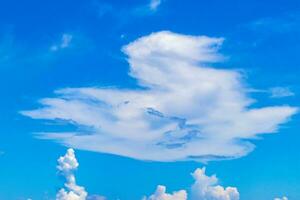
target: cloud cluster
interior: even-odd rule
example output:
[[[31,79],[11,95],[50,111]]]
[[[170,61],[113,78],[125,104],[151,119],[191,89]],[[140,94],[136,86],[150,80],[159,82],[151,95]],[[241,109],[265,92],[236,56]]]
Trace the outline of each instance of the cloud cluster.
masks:
[[[234,187],[229,187],[225,188],[218,184],[218,180],[215,175],[209,176],[206,175],[205,167],[196,169],[192,175],[195,181],[190,190],[191,192],[189,199],[194,200],[239,200],[239,194],[238,190]],[[58,160],[58,164],[57,168],[61,174],[65,177],[66,181],[65,186],[66,189],[60,189],[56,196],[56,200],[103,200],[107,199],[104,196],[94,195],[89,196],[83,187],[77,185],[75,179],[74,172],[78,167],[78,162],[75,156],[74,150],[70,148],[65,155],[60,157]],[[166,186],[158,185],[155,193],[147,197],[143,197],[142,200],[188,200],[188,194],[186,190],[182,190],[174,192],[171,194],[166,193]]]
[[[137,80],[138,84],[136,88],[125,89],[92,87],[80,88],[67,88],[56,91],[56,98],[46,98],[39,101],[43,106],[35,110],[25,111],[21,113],[34,119],[53,120],[64,120],[81,128],[79,132],[57,133],[44,133],[38,137],[55,140],[63,144],[76,148],[125,156],[137,159],[160,161],[193,160],[201,161],[237,158],[248,154],[254,147],[250,140],[256,138],[258,134],[276,133],[280,124],[285,123],[298,109],[294,107],[284,106],[256,107],[253,99],[249,98],[240,73],[234,70],[211,68],[211,63],[221,61],[223,56],[217,53],[224,39],[201,36],[194,36],[178,34],[166,31],[162,31],[142,37],[123,47],[123,51],[128,57],[128,61],[130,66],[129,75]]]
[[[239,200],[239,193],[236,187],[228,187],[224,188],[224,187],[218,184],[218,180],[215,175],[211,176],[207,176],[205,173],[205,168],[199,169],[198,167],[192,175],[194,177],[195,181],[191,188],[191,193],[189,199],[194,200]],[[144,198],[144,200],[187,200],[188,198],[187,192],[185,190],[181,190],[172,194],[166,193],[166,187],[159,185],[155,193],[148,198]]]
[[[208,200],[240,200],[240,195],[236,187],[226,187],[226,188],[221,185],[219,185],[219,181],[215,174],[210,176],[206,175],[206,167],[196,169],[191,175],[194,179],[194,183],[188,190],[189,192],[182,190],[176,191],[171,194],[166,192],[166,187],[162,185],[158,185],[155,192],[148,197],[143,197],[142,200]],[[61,174],[65,177],[66,181],[65,186],[66,189],[60,189],[56,196],[56,200],[106,200],[106,197],[98,195],[88,195],[84,188],[77,185],[75,179],[74,172],[78,167],[78,163],[73,149],[68,149],[66,154],[58,159],[58,164],[57,168]],[[289,200],[285,196],[281,198],[274,198],[274,200]]]
[[[84,188],[84,187],[79,186],[76,184],[76,180],[74,174],[74,170],[76,170],[78,166],[79,165],[75,156],[74,151],[73,149],[68,149],[66,154],[58,159],[58,164],[57,168],[61,174],[65,177],[66,181],[65,186],[66,187],[59,190],[56,196],[56,200],[85,200],[87,197],[87,193]]]

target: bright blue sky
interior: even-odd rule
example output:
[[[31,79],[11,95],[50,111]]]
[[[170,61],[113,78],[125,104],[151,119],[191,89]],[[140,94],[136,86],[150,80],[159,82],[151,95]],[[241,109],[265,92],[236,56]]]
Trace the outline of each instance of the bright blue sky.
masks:
[[[211,37],[225,38],[220,51],[226,58],[222,62],[211,64],[216,69],[236,70],[243,75],[242,83],[254,90],[247,93],[247,97],[256,99],[255,107],[288,105],[292,107],[298,107],[300,103],[299,95],[300,89],[299,77],[300,73],[300,2],[296,0],[259,0],[197,1],[163,0],[156,9],[149,9],[149,1],[113,1],[91,0],[81,1],[67,0],[61,1],[49,0],[41,2],[36,0],[21,1],[12,0],[0,2],[0,87],[2,94],[0,101],[0,119],[1,123],[0,148],[2,154],[0,158],[0,199],[53,199],[57,191],[63,184],[56,174],[56,159],[65,152],[66,147],[49,140],[41,140],[34,137],[33,132],[61,132],[73,130],[87,131],[81,127],[58,120],[36,120],[20,114],[21,110],[31,110],[42,107],[37,100],[48,97],[55,97],[54,91],[61,88],[84,87],[113,87],[133,89],[137,88],[137,80],[128,76],[129,66],[125,54],[120,50],[123,46],[151,33],[166,30],[183,35],[205,35]],[[216,173],[223,185],[237,187],[242,200],[264,200],[285,195],[292,199],[300,199],[300,156],[299,115],[295,114],[288,122],[283,124],[277,134],[267,135],[251,141],[257,146],[250,154],[238,159],[222,161],[211,161],[207,166],[208,175]],[[77,157],[80,163],[80,168],[76,175],[79,185],[83,185],[90,194],[100,194],[112,199],[133,200],[152,193],[158,184],[166,185],[170,191],[188,188],[192,183],[191,172],[204,164],[195,161],[167,162],[143,161],[121,156],[88,151],[76,150]]]

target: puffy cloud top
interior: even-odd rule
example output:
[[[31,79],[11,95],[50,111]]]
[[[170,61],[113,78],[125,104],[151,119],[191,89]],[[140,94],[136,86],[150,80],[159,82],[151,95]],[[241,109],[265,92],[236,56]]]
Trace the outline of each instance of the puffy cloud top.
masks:
[[[218,180],[215,175],[209,176],[206,175],[205,168],[197,168],[192,175],[195,181],[190,190],[191,192],[188,199],[188,195],[185,190],[181,190],[172,194],[166,193],[166,187],[159,185],[156,190],[155,193],[148,198],[144,198],[143,200],[185,200],[189,199],[194,200],[239,200],[239,193],[236,187],[228,187],[224,188],[224,187],[218,184]]]
[[[79,186],[76,184],[76,180],[74,174],[74,170],[76,170],[78,166],[79,165],[75,156],[74,151],[73,149],[68,149],[66,154],[58,159],[58,165],[57,167],[58,169],[66,179],[65,188],[60,189],[56,196],[56,200],[86,200],[87,194],[87,193],[83,187]]]
[[[130,68],[129,75],[138,81],[137,87],[128,89],[90,87],[82,88],[66,88],[56,92],[56,98],[46,98],[39,101],[44,107],[21,113],[35,119],[60,120],[65,120],[87,130],[82,132],[60,133],[46,133],[39,137],[46,139],[53,139],[72,147],[88,150],[120,155],[138,159],[159,161],[198,160],[202,161],[233,158],[241,157],[249,153],[254,147],[250,140],[255,138],[260,134],[273,133],[277,132],[279,125],[286,122],[298,109],[288,106],[257,107],[253,104],[255,100],[249,98],[240,73],[233,70],[214,68],[209,65],[222,59],[222,55],[217,54],[224,38],[214,38],[203,36],[194,36],[178,34],[166,31],[162,31],[137,39],[123,48],[123,52],[127,55]]]
[[[195,200],[239,200],[239,193],[236,187],[228,187],[224,188],[223,186],[217,185],[218,181],[217,177],[215,175],[211,176],[210,177],[205,174],[205,168],[201,168],[203,169],[197,169],[193,174],[195,181],[194,185],[192,187],[192,199]]]
[[[166,187],[161,185],[159,185],[156,190],[155,193],[148,198],[143,198],[143,200],[187,200],[187,194],[185,190],[181,190],[172,194],[170,194],[166,193]]]

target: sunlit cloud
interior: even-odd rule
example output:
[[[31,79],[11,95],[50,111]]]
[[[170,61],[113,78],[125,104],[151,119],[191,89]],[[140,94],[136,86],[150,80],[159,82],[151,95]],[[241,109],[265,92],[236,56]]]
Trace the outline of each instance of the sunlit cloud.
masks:
[[[253,100],[249,97],[240,72],[232,70],[215,68],[211,67],[212,63],[222,61],[223,57],[218,51],[222,44],[224,38],[215,38],[204,36],[194,36],[178,34],[166,31],[162,31],[137,39],[123,48],[123,52],[127,55],[130,68],[129,75],[137,80],[138,84],[136,88],[120,89],[116,87],[108,88],[95,87],[75,88],[67,88],[56,91],[56,97],[40,99],[41,107],[35,110],[25,111],[21,113],[34,119],[53,120],[63,120],[81,128],[81,132],[55,133],[44,133],[38,137],[45,139],[51,139],[68,146],[81,149],[130,157],[135,159],[161,161],[192,160],[202,161],[238,158],[246,155],[253,150],[255,146],[250,142],[260,134],[277,133],[280,124],[287,122],[290,117],[297,112],[297,108],[285,105],[285,106],[256,107]]]

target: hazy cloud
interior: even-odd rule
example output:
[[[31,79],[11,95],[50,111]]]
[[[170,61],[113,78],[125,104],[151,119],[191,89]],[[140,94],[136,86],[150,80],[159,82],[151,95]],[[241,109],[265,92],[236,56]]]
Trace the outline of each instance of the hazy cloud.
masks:
[[[291,88],[285,87],[272,87],[274,88],[270,88],[269,92],[270,91],[271,98],[280,98],[294,96],[295,94],[289,89]]]
[[[274,198],[274,200],[288,200],[288,198],[284,196],[285,197],[279,198]]]
[[[59,43],[57,44],[52,45],[50,48],[51,51],[57,51],[61,49],[63,49],[69,47],[69,45],[70,45],[73,38],[74,37],[70,34],[65,34],[67,33],[63,34]]]
[[[161,0],[150,0],[149,8],[152,10],[156,10],[161,3]]]

